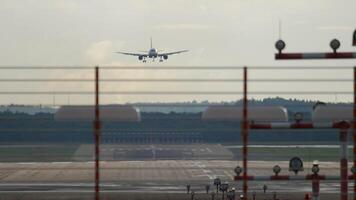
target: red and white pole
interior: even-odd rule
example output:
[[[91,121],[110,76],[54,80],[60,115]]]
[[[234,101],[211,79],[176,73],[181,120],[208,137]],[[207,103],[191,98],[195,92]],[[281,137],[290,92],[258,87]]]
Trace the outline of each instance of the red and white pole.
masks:
[[[248,146],[247,148],[248,142],[248,110],[247,91],[247,67],[244,67],[243,70],[243,118],[242,127],[241,125],[242,130],[241,130],[243,141],[243,196],[244,200],[248,199],[247,193],[248,189],[248,177],[247,172],[248,168],[247,164],[248,154]]]
[[[332,176],[320,175],[316,175],[312,174],[311,176],[310,174],[308,175],[303,176],[287,175],[261,176],[247,176],[247,179],[251,181],[293,181],[312,180],[316,179],[320,181],[323,180],[331,181],[335,181],[340,180],[340,176]],[[244,177],[242,176],[235,176],[234,179],[236,181],[244,180]],[[349,178],[352,179],[352,177]]]
[[[349,123],[344,121],[339,121],[341,122],[334,122],[326,123],[328,122],[314,123],[305,123],[301,122],[295,123],[286,122],[276,123],[265,123],[267,124],[261,123],[251,123],[249,126],[250,129],[326,129],[324,128],[336,129],[349,128]]]
[[[275,55],[275,59],[278,60],[286,60],[305,59],[355,59],[356,57],[356,52],[339,52],[335,53],[276,53]]]
[[[333,39],[330,43],[330,47],[332,48],[333,52],[329,53],[330,52],[323,53],[325,52],[319,53],[283,53],[282,51],[286,46],[285,42],[282,40],[278,40],[275,45],[278,51],[279,52],[275,54],[275,59],[277,60],[281,60],[302,59],[355,59],[356,57],[356,52],[337,52],[337,50],[340,46],[341,44],[339,40],[335,39]],[[355,45],[356,41],[356,32],[355,30],[353,37],[353,45]]]
[[[353,145],[353,167],[356,167],[356,67],[354,67],[354,86],[353,88],[354,92],[354,96],[353,113],[353,121],[352,125]],[[356,173],[353,173],[354,185],[353,192],[354,190],[353,199],[356,200]],[[355,29],[354,36],[354,42],[356,42],[356,31]]]
[[[312,182],[312,199],[315,200],[319,200],[320,184],[320,179],[316,177],[313,177]],[[313,176],[317,176],[319,175],[315,175]]]
[[[347,147],[347,129],[341,129],[340,132],[340,149],[341,153],[340,162],[340,179],[341,195],[340,199],[343,200],[347,200],[348,198],[348,170]]]
[[[99,175],[100,171],[100,152],[99,148],[100,142],[100,119],[99,100],[99,67],[95,67],[95,113],[94,128],[95,148],[95,200],[100,200],[100,187],[99,189],[100,177]]]

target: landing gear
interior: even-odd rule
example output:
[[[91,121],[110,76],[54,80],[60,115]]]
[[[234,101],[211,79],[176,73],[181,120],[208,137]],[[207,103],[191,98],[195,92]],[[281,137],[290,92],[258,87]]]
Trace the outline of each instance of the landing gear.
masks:
[[[146,63],[146,60],[144,58],[143,63]]]

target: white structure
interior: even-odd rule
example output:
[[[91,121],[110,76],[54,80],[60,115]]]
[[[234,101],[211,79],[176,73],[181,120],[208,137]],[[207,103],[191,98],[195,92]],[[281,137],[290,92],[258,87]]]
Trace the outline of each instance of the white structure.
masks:
[[[100,106],[100,121],[140,121],[141,119],[139,111],[135,108],[131,106],[107,105],[109,106]],[[54,120],[65,121],[93,121],[95,118],[95,106],[61,106],[57,111],[54,116]]]
[[[321,105],[316,107],[312,114],[312,121],[315,122],[328,122],[347,121],[352,121],[353,119],[353,107],[351,106],[335,106]]]
[[[288,122],[288,116],[287,109],[283,107],[275,106],[265,107],[267,106],[257,106],[253,107],[248,107],[248,117],[249,121],[260,122]],[[241,121],[243,118],[243,107],[231,106],[210,106],[203,112],[202,117],[203,120],[226,121]]]

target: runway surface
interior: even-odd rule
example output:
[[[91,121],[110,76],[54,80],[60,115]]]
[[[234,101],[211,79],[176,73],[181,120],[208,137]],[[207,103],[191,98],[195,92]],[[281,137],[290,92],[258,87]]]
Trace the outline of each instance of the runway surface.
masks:
[[[239,162],[228,160],[152,160],[150,161],[105,161],[101,162],[101,189],[103,192],[111,195],[119,193],[159,193],[163,194],[174,193],[182,194],[185,193],[187,184],[191,184],[191,189],[199,193],[204,193],[206,184],[210,184],[213,189],[213,179],[219,177],[223,181],[228,181],[231,186],[241,190],[241,183],[232,181],[234,174],[233,169]],[[29,196],[34,194],[51,195],[60,192],[69,196],[81,193],[90,195],[93,190],[93,180],[94,176],[93,172],[94,162],[52,162],[44,163],[0,163],[0,196],[7,195],[9,199],[20,195]],[[264,184],[268,185],[269,191],[275,191],[278,193],[293,193],[297,192],[301,194],[311,191],[311,182],[295,181],[297,182],[250,182],[250,191],[261,191]],[[256,175],[272,175],[272,168],[275,164],[279,164],[283,170],[281,174],[292,174],[287,171],[288,162],[251,161],[249,163],[250,169],[249,173]],[[321,174],[334,175],[338,175],[338,171],[339,163],[333,162],[320,162]],[[321,193],[326,194],[336,194],[339,190],[339,183],[335,182],[321,182]],[[305,171],[299,175],[304,175],[310,171],[311,163],[305,163]],[[350,183],[350,192],[352,187]]]
[[[208,183],[213,191],[213,178],[219,177],[223,182],[228,181],[230,186],[236,188],[239,194],[241,190],[241,182],[233,182],[234,168],[238,165],[242,166],[242,162],[233,160],[233,154],[223,146],[206,144],[169,145],[156,144],[134,145],[124,145],[106,144],[101,146],[101,186],[102,196],[106,199],[167,199],[187,199],[186,188],[187,184],[191,185],[191,190],[195,191],[198,195],[202,195],[200,199],[208,199],[209,195],[204,195],[205,187]],[[67,161],[55,162],[12,162],[0,161],[0,200],[76,199],[81,200],[93,198],[94,168],[92,145],[79,145],[72,153]],[[303,181],[285,182],[253,182],[249,181],[249,191],[255,191],[261,195],[263,185],[268,185],[267,196],[275,192],[285,197],[284,199],[303,198],[304,193],[311,192],[311,183]],[[288,161],[250,161],[248,173],[257,176],[272,175],[272,167],[277,164],[282,167],[281,175],[293,175],[288,170]],[[327,197],[338,197],[339,185],[337,181],[321,182],[321,194]],[[339,175],[339,162],[320,162],[320,174],[331,175]],[[312,163],[304,161],[304,170],[298,175],[305,175],[311,172]],[[17,152],[19,157],[15,159],[21,160],[23,150]],[[41,152],[37,151],[38,155],[37,160],[41,159]],[[58,150],[63,151],[62,147],[52,151]],[[35,145],[28,148],[36,148]],[[351,182],[349,186],[352,192]]]

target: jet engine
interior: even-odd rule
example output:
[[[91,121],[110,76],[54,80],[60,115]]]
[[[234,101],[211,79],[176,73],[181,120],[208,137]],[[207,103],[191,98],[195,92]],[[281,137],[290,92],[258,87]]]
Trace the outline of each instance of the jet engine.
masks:
[[[168,59],[168,55],[163,55],[163,57],[166,61]]]
[[[139,56],[138,58],[139,60],[143,60],[143,56]]]

